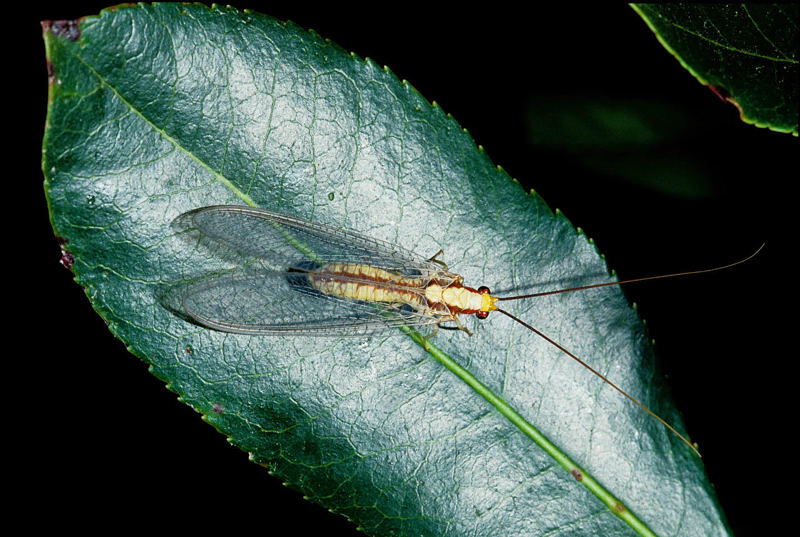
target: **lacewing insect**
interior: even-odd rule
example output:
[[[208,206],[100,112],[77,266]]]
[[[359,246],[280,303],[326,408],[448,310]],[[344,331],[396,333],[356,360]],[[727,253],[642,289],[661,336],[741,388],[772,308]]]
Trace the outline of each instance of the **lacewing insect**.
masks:
[[[162,300],[170,310],[192,323],[221,332],[250,335],[357,336],[379,333],[402,334],[398,327],[439,327],[461,330],[471,335],[458,316],[471,315],[484,320],[493,310],[503,314],[532,331],[582,365],[665,426],[698,454],[696,447],[664,420],[571,352],[532,326],[496,305],[501,302],[655,279],[715,271],[745,262],[757,254],[760,249],[747,258],[722,267],[597,284],[526,295],[498,297],[492,295],[487,287],[472,288],[464,285],[462,276],[449,271],[447,265],[438,258],[442,251],[427,259],[401,247],[351,231],[250,207],[221,205],[198,208],[183,214],[174,221],[174,228],[196,238],[233,264],[234,268],[202,276],[169,288]]]

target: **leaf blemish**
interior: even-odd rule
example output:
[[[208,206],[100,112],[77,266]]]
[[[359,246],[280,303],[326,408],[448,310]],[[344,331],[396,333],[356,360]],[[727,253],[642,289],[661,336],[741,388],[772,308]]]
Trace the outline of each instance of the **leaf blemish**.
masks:
[[[67,269],[71,269],[74,264],[74,256],[69,252],[63,249],[61,251],[61,256],[59,261],[61,265]]]
[[[59,261],[61,265],[70,270],[74,264],[75,259],[73,254],[72,254],[66,249],[66,245],[68,242],[68,240],[62,237],[56,237],[59,244],[60,250],[60,259]]]
[[[213,412],[218,414],[222,414],[225,413],[225,409],[222,405],[218,403],[214,403],[212,407]]]
[[[736,107],[741,116],[742,114],[742,109],[738,102],[733,99],[730,94],[724,87],[711,85],[706,85],[719,99],[723,101],[731,104]]]
[[[571,472],[572,476],[579,482],[583,480],[583,475],[581,471],[576,468],[575,468],[571,470]]]
[[[54,35],[57,37],[62,37],[72,41],[78,40],[80,36],[80,30],[78,26],[78,21],[74,20],[57,20],[53,21],[47,20],[41,23],[43,28],[50,31]]]
[[[715,86],[710,84],[706,86],[723,102],[727,102],[730,97],[730,95],[724,87],[720,86]]]

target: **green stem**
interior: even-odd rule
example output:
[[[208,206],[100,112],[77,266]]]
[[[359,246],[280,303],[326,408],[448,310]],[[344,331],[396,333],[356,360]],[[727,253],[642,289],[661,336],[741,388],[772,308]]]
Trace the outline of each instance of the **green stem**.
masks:
[[[445,367],[463,381],[493,406],[514,425],[530,438],[578,481],[596,496],[617,516],[625,522],[640,535],[648,537],[656,537],[656,534],[617,498],[586,471],[580,467],[536,428],[505,401],[494,393],[465,368],[419,333],[407,327],[401,327],[401,330]]]

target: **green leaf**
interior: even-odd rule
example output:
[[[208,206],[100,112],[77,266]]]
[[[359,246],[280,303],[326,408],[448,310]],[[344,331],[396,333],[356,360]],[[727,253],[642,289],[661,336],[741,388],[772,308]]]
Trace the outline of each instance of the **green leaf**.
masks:
[[[187,403],[257,462],[313,501],[349,518],[369,535],[538,535],[558,532],[580,535],[726,535],[728,531],[699,459],[673,435],[579,365],[523,327],[497,314],[481,324],[467,319],[476,336],[442,331],[429,342],[414,334],[360,339],[238,336],[201,329],[169,313],[158,303],[158,290],[187,273],[214,267],[219,260],[202,257],[169,227],[181,212],[205,205],[225,203],[249,204],[358,231],[430,255],[443,248],[447,262],[472,285],[489,284],[499,295],[577,285],[608,278],[608,269],[591,242],[537,196],[528,194],[495,165],[455,121],[385,69],[350,54],[313,33],[255,13],[197,5],[161,4],[119,7],[79,21],[45,23],[45,39],[51,76],[43,165],[53,228],[75,260],[71,270],[113,332]],[[680,419],[666,395],[645,330],[618,287],[513,302],[509,309],[582,357],[681,430]]]
[[[798,96],[800,89],[798,82],[798,46],[800,39],[798,20],[800,13],[797,4],[631,4],[654,32],[662,45],[676,57],[681,64],[703,84],[708,86],[723,99],[735,105],[739,110],[741,119],[745,122],[780,132],[789,132],[798,135]]]

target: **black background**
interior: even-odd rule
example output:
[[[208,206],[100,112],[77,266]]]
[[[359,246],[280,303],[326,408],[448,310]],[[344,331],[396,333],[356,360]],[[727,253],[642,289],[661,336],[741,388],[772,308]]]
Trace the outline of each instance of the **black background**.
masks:
[[[392,9],[303,4],[288,7],[250,2],[235,7],[250,8],[311,28],[345,48],[384,64],[454,116],[510,175],[560,209],[592,238],[621,278],[710,267],[745,257],[766,241],[765,251],[745,265],[715,274],[628,286],[626,293],[645,319],[692,438],[698,442],[709,474],[735,535],[765,535],[765,513],[774,508],[781,480],[790,471],[780,462],[796,451],[784,432],[797,421],[788,412],[792,372],[791,327],[779,329],[780,307],[789,300],[797,265],[778,262],[784,243],[777,232],[792,225],[793,199],[785,190],[795,180],[787,173],[791,157],[797,155],[797,138],[742,124],[735,109],[698,83],[658,42],[640,18],[625,4],[544,6],[527,13],[487,5],[446,9],[423,4]],[[6,79],[14,94],[7,126],[18,150],[6,156],[15,168],[6,181],[22,191],[8,202],[7,246],[14,250],[6,281],[15,299],[7,336],[14,345],[7,345],[7,423],[19,453],[17,469],[25,472],[16,500],[39,514],[25,517],[33,527],[102,529],[159,528],[183,531],[252,529],[267,534],[287,523],[301,533],[323,529],[331,535],[360,535],[351,524],[283,487],[186,407],[109,333],[68,271],[59,265],[59,248],[49,226],[40,165],[47,83],[39,19],[70,19],[95,13],[106,4],[72,3],[67,7],[36,5],[14,17],[15,37],[6,51],[15,66]],[[672,196],[592,171],[578,160],[533,145],[530,107],[553,96],[574,101],[646,99],[679,107],[696,123],[667,152],[698,162],[710,186],[700,198]]]

